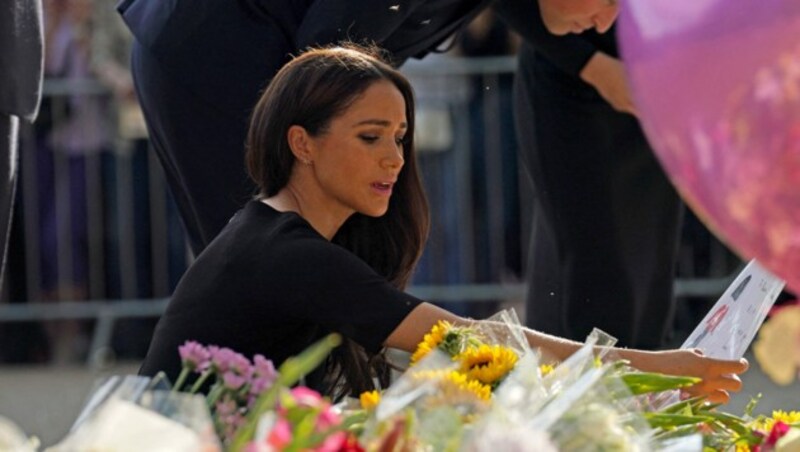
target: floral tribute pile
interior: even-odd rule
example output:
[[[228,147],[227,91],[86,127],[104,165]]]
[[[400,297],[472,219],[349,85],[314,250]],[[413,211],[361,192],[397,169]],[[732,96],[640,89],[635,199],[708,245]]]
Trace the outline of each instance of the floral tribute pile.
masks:
[[[775,412],[770,416],[752,416],[755,401],[738,417],[695,397],[664,406],[664,395],[696,383],[698,379],[638,372],[609,353],[613,339],[596,330],[582,348],[566,360],[553,366],[543,363],[539,354],[528,346],[514,311],[507,311],[467,327],[441,322],[434,326],[411,356],[409,368],[384,392],[372,391],[336,404],[298,382],[321,363],[341,340],[333,334],[276,368],[262,355],[249,359],[232,350],[188,342],[179,349],[184,368],[174,385],[162,377],[115,377],[106,382],[94,393],[65,440],[49,450],[58,451],[261,451],[463,451],[472,452],[506,450],[531,451],[787,451],[800,450],[800,412]],[[9,433],[8,423],[0,419],[0,450],[34,450],[35,441]]]

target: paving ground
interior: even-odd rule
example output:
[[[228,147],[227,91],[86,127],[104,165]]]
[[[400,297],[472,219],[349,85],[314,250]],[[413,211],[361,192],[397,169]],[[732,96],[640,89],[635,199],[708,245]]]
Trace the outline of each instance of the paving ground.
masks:
[[[138,369],[136,362],[116,365],[101,372],[92,372],[82,367],[0,367],[0,415],[10,418],[20,426],[29,434],[38,436],[44,445],[54,444],[67,431],[97,379],[107,375],[133,373]],[[752,396],[762,392],[763,397],[758,406],[757,412],[769,413],[772,409],[800,410],[800,382],[787,387],[777,387],[754,364],[752,369],[744,377],[745,389],[735,397],[726,410],[735,413],[740,413]]]

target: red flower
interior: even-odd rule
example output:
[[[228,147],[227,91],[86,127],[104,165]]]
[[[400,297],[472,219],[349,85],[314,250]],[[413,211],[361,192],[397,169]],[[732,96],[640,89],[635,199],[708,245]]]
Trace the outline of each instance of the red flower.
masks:
[[[791,427],[785,423],[781,421],[777,421],[773,426],[766,440],[766,444],[773,446],[775,446],[778,440],[785,435],[789,431]]]

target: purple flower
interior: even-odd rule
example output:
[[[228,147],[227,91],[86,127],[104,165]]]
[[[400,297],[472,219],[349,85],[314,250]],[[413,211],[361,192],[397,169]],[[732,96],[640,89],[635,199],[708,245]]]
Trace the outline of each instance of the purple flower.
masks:
[[[208,350],[196,341],[186,341],[183,346],[179,346],[179,352],[183,365],[188,367],[191,370],[196,370],[200,372],[204,371],[209,365],[209,361],[211,354]]]
[[[244,384],[248,382],[247,378],[238,374],[234,372],[228,371],[223,374],[223,382],[226,388],[233,390],[237,390],[241,388]]]
[[[217,415],[221,417],[226,416],[233,414],[237,411],[238,407],[235,401],[226,395],[223,399],[217,402],[215,406]]]
[[[231,371],[249,380],[253,372],[253,366],[247,358],[240,354],[228,348],[209,347],[209,351],[211,355],[211,362],[218,372],[223,374]]]
[[[272,361],[267,359],[261,354],[256,354],[254,357],[254,362],[255,372],[257,376],[268,380],[271,382],[277,378],[277,374],[276,370]]]
[[[266,359],[263,355],[258,354],[254,356],[254,370],[251,381],[250,394],[257,396],[266,390],[270,388],[277,378],[278,375],[271,360]]]
[[[244,356],[238,353],[233,353],[230,360],[230,369],[238,375],[244,377],[248,380],[252,377],[254,370],[253,366],[249,360]]]
[[[208,348],[211,356],[211,362],[217,371],[223,373],[228,371],[231,366],[231,361],[235,352],[229,348],[212,346]]]
[[[260,377],[256,377],[251,380],[251,385],[249,391],[252,396],[257,396],[271,387],[275,379],[271,379]]]

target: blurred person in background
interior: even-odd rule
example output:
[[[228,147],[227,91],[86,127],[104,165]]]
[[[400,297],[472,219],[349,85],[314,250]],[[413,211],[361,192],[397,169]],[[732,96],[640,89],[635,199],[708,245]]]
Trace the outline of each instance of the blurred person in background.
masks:
[[[476,235],[475,246],[480,256],[477,260],[477,282],[507,282],[521,279],[521,260],[520,231],[521,223],[520,198],[517,157],[517,143],[513,119],[512,96],[513,77],[511,73],[485,73],[473,75],[471,79],[471,96],[469,108],[470,129],[471,186],[476,225]],[[459,37],[458,52],[465,57],[497,57],[515,55],[520,39],[497,15],[493,9],[484,11],[473,20]],[[500,183],[502,205],[493,205],[491,183]],[[500,215],[501,230],[492,230],[492,215]],[[493,260],[492,246],[500,243],[496,252],[503,258],[499,261]],[[499,164],[494,180],[486,173]]]
[[[90,200],[102,195],[102,189],[87,187],[88,159],[97,159],[101,153],[110,151],[113,137],[108,120],[108,99],[89,89],[81,90],[94,77],[91,68],[92,0],[45,0],[45,77],[73,84],[65,92],[46,96],[43,102],[41,121],[35,130],[36,142],[36,184],[39,225],[40,298],[45,301],[84,301],[90,296],[89,215]],[[73,320],[46,323],[50,338],[51,358],[57,362],[68,362],[82,358],[88,347],[87,324]]]
[[[92,73],[113,94],[109,104],[110,126],[115,138],[113,158],[106,173],[114,174],[113,183],[107,183],[107,189],[114,202],[108,203],[115,208],[106,216],[112,220],[107,245],[113,248],[112,256],[120,261],[113,266],[120,274],[116,287],[110,295],[124,299],[149,299],[169,296],[187,265],[185,241],[176,206],[169,192],[160,182],[162,176],[159,168],[151,164],[148,137],[143,115],[135,93],[130,67],[133,38],[115,8],[117,2],[113,0],[95,0],[92,15],[91,55],[90,60]],[[142,358],[145,354],[156,319],[119,319],[115,324],[112,347],[117,356]]]
[[[569,35],[558,36],[548,32],[543,21],[534,21],[521,46],[516,81],[515,106],[522,161],[533,181],[535,197],[527,276],[529,287],[526,306],[529,327],[573,339],[583,339],[595,326],[618,338],[620,345],[648,349],[660,349],[671,330],[674,308],[673,286],[682,219],[682,202],[660,166],[641,129],[610,22],[595,24],[577,22]]]

